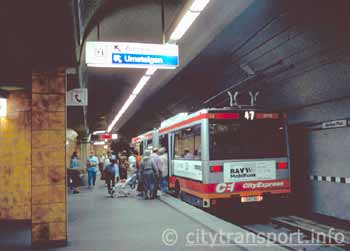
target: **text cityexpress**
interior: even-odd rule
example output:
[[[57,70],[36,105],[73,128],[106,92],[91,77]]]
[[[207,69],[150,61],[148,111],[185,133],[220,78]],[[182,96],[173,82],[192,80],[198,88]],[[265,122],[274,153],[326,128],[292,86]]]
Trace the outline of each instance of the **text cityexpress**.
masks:
[[[216,185],[216,193],[225,193],[234,192],[245,191],[263,189],[270,189],[279,188],[287,186],[288,182],[286,182],[283,180],[279,181],[263,182],[249,182],[229,183],[220,183]]]

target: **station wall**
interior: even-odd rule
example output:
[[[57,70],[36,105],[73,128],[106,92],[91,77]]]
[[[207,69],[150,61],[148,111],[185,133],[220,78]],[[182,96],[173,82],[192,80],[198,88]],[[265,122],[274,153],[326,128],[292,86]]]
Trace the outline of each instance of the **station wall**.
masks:
[[[30,220],[31,216],[31,93],[24,91],[15,91],[10,94],[7,101],[7,117],[0,119],[0,194],[0,220]]]
[[[350,182],[350,127],[316,130],[308,130],[305,134],[307,162],[305,166],[307,168],[306,187],[309,195],[307,195],[310,208],[313,212],[346,220],[350,220],[350,200],[347,198],[350,193],[350,184],[346,181]],[[289,113],[289,124],[314,124],[334,120],[350,118],[350,98],[313,106],[293,111]]]

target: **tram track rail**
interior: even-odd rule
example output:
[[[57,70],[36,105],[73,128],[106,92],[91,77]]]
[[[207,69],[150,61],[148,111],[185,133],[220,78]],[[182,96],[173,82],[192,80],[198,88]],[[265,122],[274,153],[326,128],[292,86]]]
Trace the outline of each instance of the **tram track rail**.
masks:
[[[297,216],[292,215],[288,216],[271,217],[269,222],[260,224],[239,224],[239,226],[248,231],[252,232],[289,250],[294,251],[310,251],[323,250],[332,251],[350,250],[350,231],[321,224],[308,219]],[[272,235],[274,237],[283,234],[286,236],[294,236],[298,238],[290,238],[287,243],[283,242],[275,238],[271,238]],[[336,235],[342,235],[341,239]]]
[[[236,225],[245,230],[265,239],[266,239],[267,243],[273,243],[291,251],[350,251],[350,229],[346,229],[338,226],[327,225],[307,218],[290,214],[274,216],[272,212],[272,216],[268,216],[260,212],[259,216],[255,215],[252,221],[250,218],[247,222],[242,221],[243,216],[238,218],[231,217],[231,210],[215,211],[201,209],[225,221]],[[300,239],[290,238],[291,242],[282,242],[277,239],[271,237],[279,234],[284,234],[286,237],[293,234]],[[338,238],[336,234],[344,236],[343,241]],[[173,193],[167,193],[171,196],[178,199]]]

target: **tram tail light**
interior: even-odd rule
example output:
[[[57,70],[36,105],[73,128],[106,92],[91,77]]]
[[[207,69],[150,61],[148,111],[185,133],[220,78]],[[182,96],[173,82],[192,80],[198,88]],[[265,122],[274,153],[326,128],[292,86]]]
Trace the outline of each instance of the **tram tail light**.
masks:
[[[210,172],[223,172],[223,166],[217,165],[213,166],[210,167]]]
[[[286,162],[277,162],[276,166],[277,164],[277,169],[287,169],[288,167],[288,163]]]

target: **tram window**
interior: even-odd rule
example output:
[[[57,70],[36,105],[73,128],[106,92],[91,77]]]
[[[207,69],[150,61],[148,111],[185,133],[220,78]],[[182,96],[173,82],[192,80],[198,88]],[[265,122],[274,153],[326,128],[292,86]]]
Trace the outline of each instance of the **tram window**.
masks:
[[[262,120],[234,122],[230,121],[218,121],[212,120],[210,123],[210,159],[214,160],[231,159],[246,158],[244,159],[285,157],[287,153],[286,144],[285,131],[281,121]]]
[[[175,135],[175,159],[198,160],[202,159],[201,158],[201,125],[194,125],[196,126],[186,128],[176,132]]]
[[[168,152],[168,135],[161,135],[159,138],[159,143],[160,147],[163,147],[167,150],[165,151]]]
[[[149,140],[147,140],[147,149],[152,149],[153,147],[153,140],[151,139]]]

